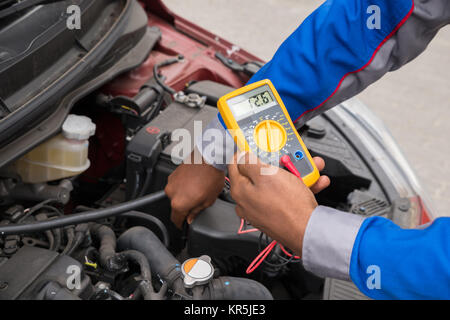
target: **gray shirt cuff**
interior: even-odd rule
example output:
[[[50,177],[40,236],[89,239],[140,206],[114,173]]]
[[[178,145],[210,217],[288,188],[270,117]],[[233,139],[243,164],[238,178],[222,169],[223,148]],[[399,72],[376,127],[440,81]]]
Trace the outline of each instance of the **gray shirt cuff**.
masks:
[[[207,126],[204,130],[203,133],[196,138],[196,146],[205,161],[217,169],[224,171],[226,170],[227,166],[232,160],[234,155],[237,151],[237,147],[232,137],[219,121],[218,117],[215,117]]]
[[[322,206],[318,206],[313,212],[308,222],[303,241],[302,258],[305,269],[321,277],[327,277],[345,280],[350,280],[349,271],[353,246],[364,217],[336,210],[332,208]]]

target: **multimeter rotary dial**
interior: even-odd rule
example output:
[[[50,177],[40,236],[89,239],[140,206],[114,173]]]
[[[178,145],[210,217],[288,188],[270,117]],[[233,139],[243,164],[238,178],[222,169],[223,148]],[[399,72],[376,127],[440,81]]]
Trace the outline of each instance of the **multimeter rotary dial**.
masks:
[[[285,128],[277,121],[273,120],[266,120],[261,122],[255,127],[254,132],[254,140],[257,146],[262,150],[268,152],[276,152],[283,148],[284,145],[286,144],[287,136]]]

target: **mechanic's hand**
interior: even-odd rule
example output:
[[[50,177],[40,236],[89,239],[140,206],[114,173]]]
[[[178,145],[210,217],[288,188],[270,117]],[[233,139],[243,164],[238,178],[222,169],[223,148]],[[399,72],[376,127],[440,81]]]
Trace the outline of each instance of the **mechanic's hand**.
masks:
[[[311,214],[318,205],[313,194],[322,190],[330,184],[330,179],[322,175],[311,190],[298,178],[286,170],[275,168],[261,162],[257,158],[249,159],[255,155],[246,154],[236,154],[233,164],[229,165],[228,169],[231,182],[231,196],[237,202],[236,211],[239,217],[243,218],[253,226],[259,229],[275,240],[292,250],[297,254],[301,255],[304,233]],[[314,161],[319,171],[323,170],[325,164],[323,159],[315,157]],[[269,175],[262,175],[261,171],[265,166],[265,171],[274,169],[273,174]]]
[[[183,163],[169,176],[168,183],[165,188],[165,192],[171,200],[171,219],[178,228],[181,228],[185,219],[187,218],[187,222],[191,223],[198,213],[207,208],[213,204],[224,187],[225,173],[204,162],[201,164],[193,164],[195,155],[198,151],[194,150],[190,157],[190,164]],[[196,155],[201,159],[201,156]]]

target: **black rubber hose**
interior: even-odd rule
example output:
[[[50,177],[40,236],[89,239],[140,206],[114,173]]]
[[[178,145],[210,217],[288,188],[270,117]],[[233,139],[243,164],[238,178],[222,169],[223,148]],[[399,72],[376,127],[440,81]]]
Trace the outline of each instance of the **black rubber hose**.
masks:
[[[52,251],[56,250],[55,249],[55,243],[54,232],[53,234],[52,230],[46,230],[45,233],[49,243],[49,245],[48,249]],[[37,214],[35,217],[37,221],[44,221],[48,219],[48,216],[44,213],[39,213],[41,214]]]
[[[152,224],[157,226],[161,233],[162,239],[163,244],[164,242],[165,247],[169,247],[170,241],[170,237],[167,229],[163,223],[157,218],[149,214],[144,213],[142,212],[134,211],[130,211],[120,215],[121,218],[132,218],[139,219],[152,223]]]
[[[133,189],[131,193],[130,199],[134,199],[138,197],[139,187],[141,183],[140,182],[140,173],[137,171],[136,170],[134,177],[134,184]]]
[[[0,226],[0,235],[21,234],[25,234],[43,231],[49,229],[53,229],[69,225],[73,225],[102,219],[122,214],[123,213],[160,200],[166,197],[164,191],[160,191],[120,204],[105,208],[94,210],[57,218],[56,219],[38,222],[27,223],[12,225]]]
[[[178,295],[188,297],[183,284],[181,270],[179,261],[171,254],[155,234],[147,228],[138,226],[130,229],[123,233],[119,238],[117,242],[117,247],[119,251],[130,250],[136,250],[143,253],[147,259],[153,272],[159,275],[165,281],[164,288],[160,290],[159,295],[162,296],[164,291],[169,288]]]
[[[89,227],[87,223],[82,223],[84,224],[80,224],[75,227],[75,235],[74,240],[72,245],[65,254],[70,255],[82,244],[84,240]]]
[[[61,229],[59,228],[53,230],[52,231],[54,235],[55,240],[54,247],[54,251],[58,251],[61,245],[62,239]]]
[[[137,226],[130,229],[123,233],[119,238],[117,242],[117,247],[119,251],[128,250],[136,250],[143,253],[147,259],[152,270],[162,278],[165,282],[159,293],[159,297],[163,296],[164,292],[169,288],[179,296],[190,298],[187,293],[183,284],[182,275],[179,261],[168,251],[156,235],[150,230],[144,227]]]
[[[147,259],[153,271],[160,275],[177,294],[186,295],[181,277],[181,273],[179,261],[166,249],[154,233],[148,229],[143,227],[135,227],[128,230],[120,236],[117,242],[117,246],[118,250],[136,250],[143,253]],[[203,299],[228,300],[253,300],[255,299],[268,300],[274,299],[268,289],[258,282],[245,278],[225,277],[221,277],[211,281],[204,293]]]
[[[95,223],[89,226],[91,234],[94,238],[98,239],[100,243],[99,250],[99,259],[100,265],[110,271],[116,271],[120,270],[121,266],[120,264],[116,263],[115,254],[116,256],[116,238],[115,234],[113,230],[107,226]]]
[[[141,273],[141,276],[143,280],[151,281],[151,272],[150,267],[145,255],[142,253],[138,251],[134,250],[128,250],[117,253],[118,258],[123,260],[132,261],[139,265]]]
[[[63,255],[67,254],[72,247],[74,243],[75,237],[75,232],[73,227],[67,227],[65,230],[67,241],[66,245],[64,249],[61,254]]]
[[[178,266],[178,272],[182,272],[179,269],[179,261],[168,251],[164,245],[154,233],[145,227],[138,226],[129,229],[120,236],[117,242],[118,251],[135,250],[143,253],[147,259],[153,271],[160,275],[164,279],[169,282],[175,280],[175,275],[173,272]]]
[[[139,251],[133,250],[127,250],[116,254],[116,257],[121,260],[130,260],[138,264],[140,268],[141,274],[141,280],[139,284],[139,288],[144,300],[162,300],[166,292],[165,290],[160,290],[160,292],[156,293],[153,288],[152,283],[151,271],[149,263],[145,255]]]
[[[52,251],[54,250],[54,237],[52,231],[48,230],[46,231],[45,232],[45,233],[49,243],[49,247],[48,249]]]

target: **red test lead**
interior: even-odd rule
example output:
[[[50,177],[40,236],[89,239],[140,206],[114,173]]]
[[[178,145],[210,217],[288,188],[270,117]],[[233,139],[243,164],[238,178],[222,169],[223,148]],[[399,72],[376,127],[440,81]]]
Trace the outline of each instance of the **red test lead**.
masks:
[[[302,178],[299,172],[295,166],[292,162],[290,157],[289,155],[285,155],[280,158],[280,164],[281,164],[293,174],[299,178],[302,179]]]
[[[277,241],[274,240],[262,251],[258,255],[247,268],[246,273],[249,274],[256,270],[260,265],[266,258],[275,247],[277,245]],[[280,165],[282,165],[298,178],[302,180],[301,174],[294,165],[289,155],[285,155],[280,158]],[[280,247],[284,254],[294,259],[299,259],[301,257],[290,254],[283,246],[279,244]],[[243,231],[243,225],[245,220],[241,219],[241,225],[238,234],[256,231],[258,229],[254,229]]]

